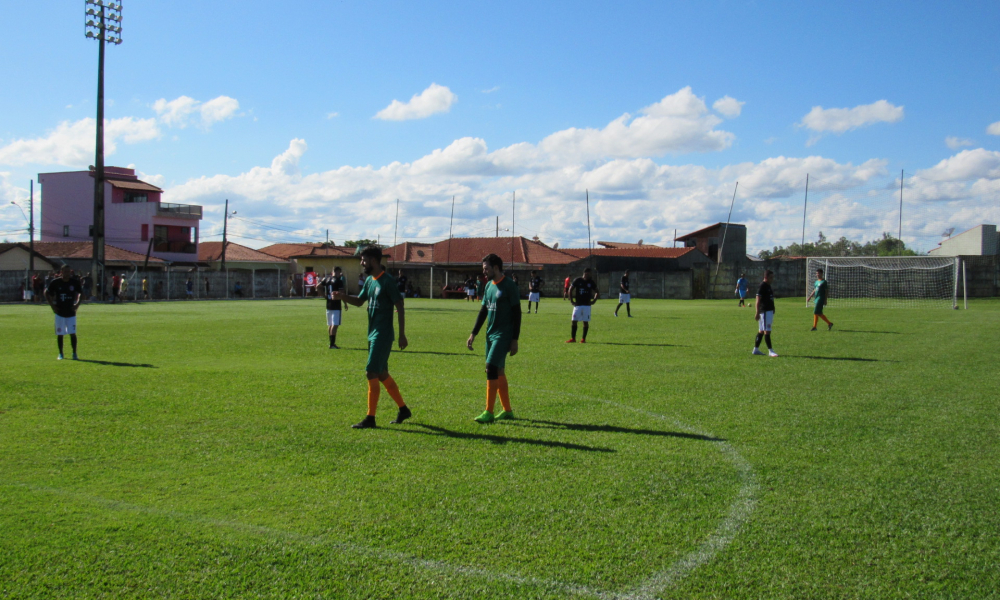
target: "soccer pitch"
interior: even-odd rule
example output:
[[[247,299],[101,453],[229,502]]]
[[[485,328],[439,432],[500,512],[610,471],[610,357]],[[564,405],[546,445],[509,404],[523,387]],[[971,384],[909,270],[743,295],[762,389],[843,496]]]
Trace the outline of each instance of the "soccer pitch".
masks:
[[[633,318],[613,317],[614,299],[597,302],[587,344],[569,344],[569,302],[543,298],[540,314],[524,314],[519,354],[506,362],[516,420],[484,426],[472,421],[485,404],[484,335],[472,354],[464,347],[479,306],[459,300],[407,300],[407,351],[393,351],[389,368],[415,416],[402,425],[389,425],[396,407],[383,392],[376,430],[350,429],[365,413],[366,312],[351,308],[338,335],[339,351],[328,349],[322,300],[154,303],[82,307],[79,314],[80,362],[57,361],[51,311],[41,306],[0,306],[5,352],[0,394],[0,597],[27,598],[995,598],[1000,588],[1000,426],[998,420],[1000,301],[971,301],[969,311],[827,308],[835,329],[810,332],[812,314],[801,299],[778,300],[773,339],[779,358],[749,355],[756,330],[752,312],[731,301],[633,301]]]

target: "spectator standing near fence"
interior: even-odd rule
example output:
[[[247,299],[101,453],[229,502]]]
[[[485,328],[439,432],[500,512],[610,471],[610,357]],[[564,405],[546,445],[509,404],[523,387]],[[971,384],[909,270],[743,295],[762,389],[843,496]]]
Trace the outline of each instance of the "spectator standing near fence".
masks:
[[[128,281],[126,277],[125,277],[123,272],[121,279],[119,291],[120,298],[123,303],[127,300],[127,295]]]
[[[185,300],[193,299],[194,286],[193,281],[189,275],[185,283]]]
[[[114,304],[119,298],[120,289],[122,278],[117,274],[113,273],[111,282],[112,292],[111,303]]]

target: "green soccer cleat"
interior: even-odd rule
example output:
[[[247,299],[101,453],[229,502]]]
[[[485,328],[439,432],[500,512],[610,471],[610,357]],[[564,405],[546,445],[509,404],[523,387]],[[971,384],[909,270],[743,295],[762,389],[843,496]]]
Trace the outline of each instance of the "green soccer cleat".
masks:
[[[493,413],[489,411],[485,411],[473,420],[477,422],[484,424],[492,423],[495,419]]]
[[[495,419],[496,421],[505,420],[511,420],[515,419],[513,411],[502,411],[496,415]]]

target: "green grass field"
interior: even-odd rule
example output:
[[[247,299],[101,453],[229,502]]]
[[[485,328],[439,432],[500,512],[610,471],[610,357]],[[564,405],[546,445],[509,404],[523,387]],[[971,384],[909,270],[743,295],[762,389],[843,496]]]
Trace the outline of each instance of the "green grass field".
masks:
[[[320,300],[164,303],[82,307],[79,316],[81,362],[57,361],[51,311],[40,306],[0,306],[5,353],[0,381],[0,598],[997,598],[1000,587],[1000,428],[998,420],[1000,301],[975,301],[968,311],[828,309],[835,331],[810,332],[811,312],[800,300],[779,300],[773,340],[781,358],[750,356],[756,323],[733,301],[634,301],[634,319],[613,318],[614,301],[597,303],[588,344],[569,345],[569,303],[549,298],[539,314],[524,315],[520,354],[506,363],[517,421],[481,426],[472,421],[484,404],[483,337],[472,354],[464,346],[478,307],[461,301],[407,301],[409,349],[392,354],[390,369],[415,416],[402,426],[389,425],[396,408],[383,392],[377,430],[349,429],[365,414],[365,312],[352,308],[339,335],[340,351],[327,350],[323,304]]]

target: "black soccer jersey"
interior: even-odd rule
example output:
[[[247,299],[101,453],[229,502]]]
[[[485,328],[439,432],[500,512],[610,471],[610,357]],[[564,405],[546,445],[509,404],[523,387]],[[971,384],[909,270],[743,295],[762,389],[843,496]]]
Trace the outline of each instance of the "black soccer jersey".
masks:
[[[627,275],[623,275],[621,279],[620,285],[620,289],[622,293],[629,294],[629,278]]]
[[[400,275],[397,279],[397,288],[400,293],[404,293],[408,279],[405,275]]]
[[[330,276],[322,280],[320,284],[324,289],[324,293],[326,300],[326,306],[327,310],[342,310],[342,304],[340,300],[333,299],[333,293],[339,291],[345,291],[345,283],[343,277]]]
[[[540,277],[535,277],[530,280],[529,285],[529,291],[533,293],[541,293],[541,288],[544,282]]]
[[[79,282],[75,279],[65,280],[61,278],[56,278],[51,281],[47,289],[48,295],[55,300],[55,312],[58,316],[66,318],[74,317],[76,313],[76,300],[81,291]]]
[[[760,300],[759,306],[759,310],[761,313],[769,311],[775,311],[774,294],[772,288],[768,282],[762,282],[757,292],[757,296]]]
[[[579,277],[573,281],[572,288],[574,296],[574,303],[579,306],[588,306],[594,304],[594,295],[598,288],[597,280],[591,279],[589,281],[583,277]]]

